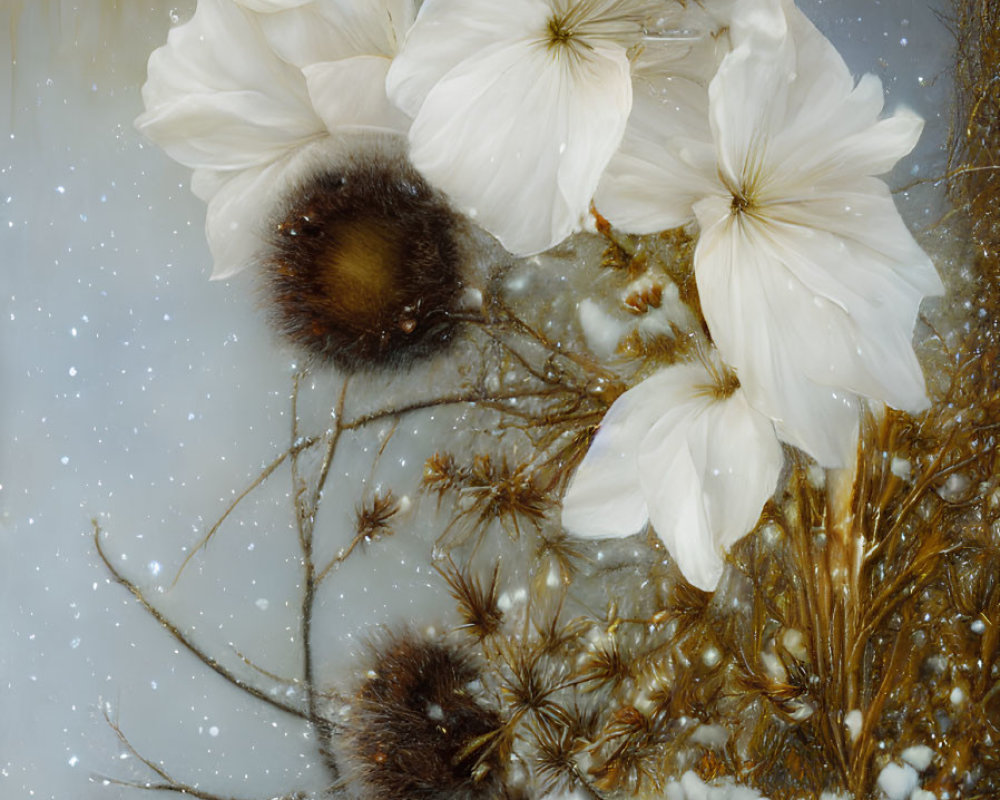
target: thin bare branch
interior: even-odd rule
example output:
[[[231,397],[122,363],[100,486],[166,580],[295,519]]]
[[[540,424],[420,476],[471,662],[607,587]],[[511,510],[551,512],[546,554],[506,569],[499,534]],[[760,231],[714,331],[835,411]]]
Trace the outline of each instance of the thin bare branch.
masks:
[[[296,455],[300,452],[311,447],[320,440],[316,437],[311,437],[294,444],[266,466],[250,484],[234,499],[201,540],[193,547],[180,566],[172,582],[171,587],[176,585],[186,567],[194,556],[208,545],[210,541],[229,516],[248,495],[265,482],[276,469],[291,455]]]
[[[238,677],[216,659],[196,645],[170,620],[160,611],[148,601],[143,591],[116,569],[104,550],[101,541],[101,528],[95,519],[92,523],[94,532],[94,541],[97,552],[112,577],[135,597],[147,613],[161,625],[174,639],[203,663],[229,683],[253,697],[279,710],[298,718],[308,720],[308,714],[298,707],[288,704]]]

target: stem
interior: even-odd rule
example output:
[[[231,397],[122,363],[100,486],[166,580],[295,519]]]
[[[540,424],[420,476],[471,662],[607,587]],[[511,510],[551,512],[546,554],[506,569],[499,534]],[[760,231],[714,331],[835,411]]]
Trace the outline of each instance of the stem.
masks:
[[[827,470],[827,512],[826,527],[828,540],[826,552],[826,566],[830,595],[827,599],[834,625],[831,642],[834,652],[834,663],[839,673],[841,708],[845,713],[858,707],[859,691],[857,671],[849,668],[846,655],[852,651],[859,627],[860,599],[860,577],[865,549],[865,535],[855,523],[853,492],[857,474],[856,469]]]
[[[330,572],[344,562],[353,552],[367,537],[367,533],[357,533],[352,540],[349,546],[329,561],[323,569],[318,572],[315,579],[315,584],[319,584],[327,577]]]
[[[255,698],[279,710],[302,719],[308,719],[307,714],[300,709],[285,703],[237,677],[214,658],[190,641],[184,633],[148,601],[142,591],[114,567],[104,551],[100,540],[101,530],[97,522],[93,521],[95,547],[98,554],[116,582],[128,589],[144,608],[174,639],[188,650],[204,664],[234,686]]]
[[[360,415],[342,425],[341,430],[355,430],[384,419],[400,416],[416,411],[449,405],[474,404],[487,402],[496,403],[513,400],[542,397],[555,393],[555,391],[543,392],[536,389],[527,389],[493,395],[489,395],[482,391],[474,390],[413,402],[392,408],[384,409]]]
[[[184,559],[171,584],[171,589],[175,586],[190,561],[200,550],[204,549],[228,517],[246,497],[262,484],[290,455],[295,456],[300,452],[313,446],[318,440],[314,438],[310,438],[296,443],[266,466],[262,471],[230,504],[205,535]]]
[[[313,556],[314,528],[318,509],[340,437],[344,429],[343,414],[349,382],[345,380],[333,412],[334,428],[329,438],[317,479],[309,498],[305,502],[306,487],[299,474],[298,452],[292,454],[292,471],[293,493],[298,537],[302,554],[303,582],[303,594],[301,608],[301,633],[303,653],[303,681],[306,693],[308,718],[317,735],[320,755],[335,785],[340,779],[340,771],[333,754],[332,742],[334,726],[320,711],[315,682],[315,669],[312,645],[312,621],[317,585],[327,571],[317,575]],[[297,411],[297,403],[301,373],[295,377],[292,396],[291,433],[293,447],[299,438],[299,421]]]

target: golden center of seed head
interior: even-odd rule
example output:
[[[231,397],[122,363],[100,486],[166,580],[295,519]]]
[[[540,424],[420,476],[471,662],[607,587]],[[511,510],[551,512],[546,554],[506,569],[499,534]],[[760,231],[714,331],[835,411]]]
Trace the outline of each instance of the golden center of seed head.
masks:
[[[338,315],[358,330],[373,331],[392,323],[385,316],[394,309],[404,254],[403,242],[391,227],[376,220],[363,218],[343,221],[331,231],[330,242],[320,257],[321,274],[325,292],[332,302],[343,307]]]

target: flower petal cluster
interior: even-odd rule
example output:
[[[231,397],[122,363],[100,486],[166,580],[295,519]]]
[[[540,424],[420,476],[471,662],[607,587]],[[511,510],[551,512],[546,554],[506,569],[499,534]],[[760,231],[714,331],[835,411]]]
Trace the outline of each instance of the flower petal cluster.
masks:
[[[192,191],[208,203],[206,233],[215,264],[213,278],[227,278],[246,267],[260,249],[262,224],[298,161],[333,133],[374,129],[404,133],[409,122],[385,97],[384,82],[389,63],[414,15],[412,0],[200,0],[191,20],[170,30],[167,44],[151,54],[143,97],[146,111],[136,119],[136,127],[176,160],[193,169]]]
[[[715,589],[722,574],[724,552],[756,525],[763,504],[773,494],[783,463],[783,452],[770,420],[749,404],[743,391],[719,384],[721,365],[695,362],[666,367],[624,393],[613,403],[564,496],[562,523],[577,536],[599,538],[635,534],[650,521],[688,581],[707,592]]]
[[[735,5],[730,33],[732,46],[705,92],[693,80],[673,79],[664,90],[637,93],[635,112],[620,153],[612,160],[596,199],[602,214],[626,231],[649,232],[697,221],[700,231],[695,257],[695,274],[705,320],[723,359],[735,369],[752,405],[773,420],[782,439],[806,451],[826,467],[843,467],[854,461],[860,400],[866,396],[915,413],[927,405],[923,376],[910,340],[922,297],[944,291],[933,265],[908,232],[884,183],[872,176],[886,172],[915,145],[923,123],[904,109],[882,120],[883,92],[878,78],[868,74],[856,85],[838,52],[788,0],[753,0]]]
[[[883,119],[882,83],[870,74],[856,84],[836,50],[788,0],[745,0],[729,5],[728,49],[708,83],[693,75],[654,75],[637,86],[628,128],[594,198],[600,212],[623,231],[649,233],[696,222],[699,230],[693,264],[701,308],[719,357],[736,372],[741,389],[724,401],[683,399],[693,379],[691,366],[671,367],[631,389],[611,408],[564,499],[563,523],[579,536],[624,536],[641,530],[647,517],[690,582],[711,591],[721,575],[720,552],[754,527],[764,501],[773,492],[781,461],[780,440],[800,448],[828,468],[849,466],[856,456],[860,406],[867,398],[915,413],[928,405],[922,372],[910,342],[921,299],[944,291],[933,265],[905,227],[885,184],[877,179],[915,146],[923,122],[905,109]],[[742,475],[742,480],[722,481],[719,475]]]
[[[395,103],[414,118],[410,133],[412,162],[430,181],[445,191],[457,207],[495,235],[507,249],[519,256],[546,250],[580,228],[601,174],[622,138],[632,101],[628,48],[638,41],[649,4],[627,0],[426,0],[401,52],[388,73],[388,93]]]

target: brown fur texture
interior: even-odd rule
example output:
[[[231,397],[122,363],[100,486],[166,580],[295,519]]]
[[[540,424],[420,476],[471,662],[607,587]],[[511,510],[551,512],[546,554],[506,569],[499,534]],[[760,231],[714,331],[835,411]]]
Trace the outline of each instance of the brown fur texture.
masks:
[[[460,253],[455,234],[457,218],[444,199],[427,184],[402,156],[360,149],[354,155],[303,180],[290,193],[269,234],[270,250],[262,260],[274,327],[299,350],[316,359],[349,372],[405,367],[448,347],[456,327],[452,315],[460,289]]]
[[[381,800],[491,800],[505,795],[503,784],[505,764],[497,738],[503,727],[499,714],[476,697],[480,671],[468,657],[455,647],[408,632],[394,634],[376,646],[372,668],[351,705],[351,721],[345,731],[346,750],[354,766],[353,777],[362,797]]]

